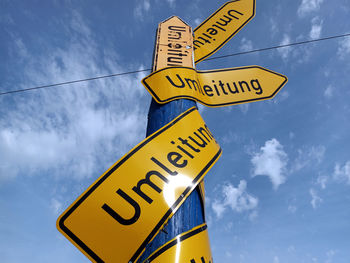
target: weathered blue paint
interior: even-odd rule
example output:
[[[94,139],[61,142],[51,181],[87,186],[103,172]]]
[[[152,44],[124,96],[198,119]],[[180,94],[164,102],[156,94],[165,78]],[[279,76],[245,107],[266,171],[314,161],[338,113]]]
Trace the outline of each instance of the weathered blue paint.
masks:
[[[153,241],[148,244],[146,250],[139,260],[138,262],[142,262],[144,260],[152,253],[164,244],[172,239],[176,236],[184,232],[188,231],[194,227],[204,223],[205,220],[201,200],[200,194],[198,186],[190,195],[169,221],[162,231],[160,231]],[[147,136],[151,134],[168,123],[186,110],[197,105],[194,101],[184,99],[180,100],[176,100],[163,105],[158,104],[153,100],[152,100],[149,111],[148,116]]]

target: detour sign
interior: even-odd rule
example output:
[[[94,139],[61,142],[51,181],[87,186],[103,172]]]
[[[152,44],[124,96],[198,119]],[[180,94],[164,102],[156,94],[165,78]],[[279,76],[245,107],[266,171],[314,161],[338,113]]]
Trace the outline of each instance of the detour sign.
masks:
[[[58,229],[64,235],[94,262],[135,262],[139,257],[147,245],[175,212],[221,155],[221,149],[194,106],[193,107],[153,134],[148,137],[134,148],[108,170],[85,191],[60,217],[57,222]]]
[[[218,50],[225,44],[239,31],[255,16],[255,0],[234,0],[226,3],[219,9],[197,27],[194,31],[194,39],[193,43],[195,58],[195,64],[206,59]]]
[[[233,68],[216,70],[202,71],[196,71],[195,69],[187,67],[174,67],[162,69],[151,74],[143,79],[142,83],[158,103],[165,103],[177,99],[185,98],[195,100],[205,105],[213,107],[217,107],[243,103],[273,98],[287,81],[287,77],[267,69],[257,66],[251,66],[247,67]]]

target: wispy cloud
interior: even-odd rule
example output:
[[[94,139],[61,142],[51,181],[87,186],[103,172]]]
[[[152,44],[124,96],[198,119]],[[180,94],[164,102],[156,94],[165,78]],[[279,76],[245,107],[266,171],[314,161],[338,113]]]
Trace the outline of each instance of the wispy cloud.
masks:
[[[333,174],[333,178],[337,181],[344,182],[348,184],[350,184],[350,161],[347,161],[343,166],[338,163],[335,166]]]
[[[257,207],[258,203],[258,199],[247,192],[247,183],[245,180],[241,180],[237,188],[232,185],[233,184],[227,183],[222,186],[221,193],[222,197],[213,201],[211,205],[213,210],[218,218],[221,218],[225,211],[229,208],[233,211],[237,212],[241,212],[253,210]]]
[[[334,86],[331,85],[327,86],[327,87],[324,92],[324,96],[328,99],[332,98],[334,93],[334,88],[335,90]]]
[[[286,167],[288,160],[288,155],[284,152],[283,147],[277,139],[274,138],[265,142],[265,146],[261,147],[259,152],[255,153],[254,154],[251,160],[253,167],[253,176],[257,176],[261,175],[269,177],[272,183],[275,190],[282,184],[286,181]]]
[[[310,13],[315,12],[320,10],[321,5],[323,2],[323,0],[302,0],[302,1],[297,11],[299,16],[303,16]]]
[[[297,211],[297,206],[293,205],[289,205],[288,207],[288,211],[293,214]]]
[[[318,176],[316,183],[317,184],[322,188],[320,189],[324,189],[322,190],[326,189],[327,184],[329,180],[329,177],[327,176],[321,175],[323,176]]]
[[[151,5],[150,0],[139,0],[138,2],[137,0],[136,6],[134,10],[134,14],[135,18],[139,19],[139,20],[143,21],[145,17],[145,14],[149,12]]]
[[[51,209],[55,216],[56,215],[57,215],[61,213],[62,211],[63,206],[61,202],[54,198],[51,199],[51,203],[50,205]]]
[[[246,103],[244,104],[242,104],[238,105],[238,106],[240,110],[243,114],[247,114],[248,110],[249,110],[250,104]]]
[[[278,52],[285,61],[289,56],[291,52],[292,49],[289,47],[282,47],[284,48],[280,48],[277,50]],[[285,34],[284,35],[282,41],[281,40],[280,45],[287,45],[291,43],[291,40],[289,35]]]
[[[244,52],[248,51],[253,50],[253,43],[252,41],[247,39],[244,37],[241,41],[240,50]]]
[[[323,20],[319,19],[319,17],[316,17],[312,19],[311,24],[311,29],[309,35],[311,39],[316,39],[320,38],[322,32],[323,24]]]
[[[138,81],[143,77],[139,76],[128,76],[48,89],[9,96],[1,96],[0,104],[7,106],[0,109],[0,179],[13,177],[19,174],[27,175],[45,172],[58,176],[65,176],[76,179],[92,176],[97,170],[101,172],[114,162],[124,153],[144,137],[146,117],[145,92]],[[25,87],[58,82],[124,71],[125,67],[120,66],[117,62],[119,56],[112,50],[105,50],[110,55],[104,56],[99,49],[89,29],[79,15],[73,12],[71,22],[67,25],[71,41],[64,49],[48,46],[40,56],[27,56],[24,65],[24,73],[20,86]]]
[[[350,54],[350,37],[347,37],[345,38],[339,42],[339,45],[337,53],[338,55],[341,59],[345,59],[346,56]]]
[[[327,258],[325,262],[326,263],[332,263],[333,261],[334,256],[337,254],[337,251],[333,250],[329,250],[328,252],[327,250],[326,256],[327,254]]]
[[[275,36],[279,31],[278,24],[276,20],[272,17],[271,16],[269,20],[270,28],[272,36]]]
[[[298,150],[298,155],[296,159],[294,161],[291,168],[291,172],[296,172],[301,170],[306,167],[311,165],[312,164],[317,165],[321,163],[324,158],[326,150],[325,146],[321,145],[317,146],[304,147],[299,149]]]
[[[203,22],[201,18],[197,18],[193,20],[193,29],[197,27],[198,26]]]
[[[288,91],[289,90],[282,90],[277,96],[273,98],[274,99],[269,102],[271,103],[278,104],[282,102],[287,100],[288,99],[290,95]]]
[[[176,0],[165,0],[171,5],[169,6],[174,7],[176,2]]]
[[[311,202],[310,202],[313,208],[316,209],[321,204],[323,200],[319,197],[317,191],[315,189],[311,188],[309,191],[309,192],[311,196]]]

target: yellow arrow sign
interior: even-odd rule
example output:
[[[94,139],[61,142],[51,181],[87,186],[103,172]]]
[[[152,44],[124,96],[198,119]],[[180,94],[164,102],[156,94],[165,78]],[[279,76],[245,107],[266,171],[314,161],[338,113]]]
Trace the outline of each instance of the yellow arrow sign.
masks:
[[[94,262],[135,262],[139,257],[147,245],[175,212],[221,155],[221,150],[208,128],[200,116],[197,110],[193,107],[156,132],[145,139],[108,170],[97,180],[61,215],[57,222],[57,229]]]
[[[193,41],[192,28],[189,26],[177,16],[173,16],[168,19],[160,23],[158,27],[154,56],[153,71],[158,70],[162,68],[174,66],[193,66],[193,50],[192,45]]]
[[[146,260],[142,263],[158,263],[171,262],[178,263],[182,262],[187,263],[211,263],[213,262],[207,229],[207,225],[203,224],[189,231],[179,235],[161,247],[157,250]]]
[[[195,69],[187,67],[175,67],[162,69],[151,74],[142,80],[143,84],[153,97],[159,103],[166,103],[173,100],[183,98],[192,99],[211,107],[217,107],[268,99],[273,98],[287,81],[287,77],[273,71],[257,66],[244,67],[205,71],[196,71]]]
[[[228,2],[225,4],[207,19],[198,26],[194,31],[194,42],[193,42],[195,58],[195,64],[205,59],[210,56],[223,46],[228,41],[241,29],[255,16],[255,0],[236,0]]]

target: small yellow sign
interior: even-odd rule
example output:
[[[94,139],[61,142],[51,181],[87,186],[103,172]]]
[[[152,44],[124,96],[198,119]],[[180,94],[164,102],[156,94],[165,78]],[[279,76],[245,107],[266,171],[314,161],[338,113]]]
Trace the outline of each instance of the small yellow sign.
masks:
[[[198,184],[221,155],[221,149],[201,117],[198,111],[193,107],[148,137],[134,148],[108,170],[85,191],[60,217],[57,222],[57,229],[94,262],[136,262],[148,243],[150,242]]]
[[[154,56],[153,71],[158,70],[162,68],[174,66],[193,66],[193,50],[192,46],[193,40],[192,28],[186,24],[183,20],[176,16],[173,16],[168,19],[160,23],[158,27]]]
[[[179,235],[164,245],[156,251],[146,260],[142,263],[163,263],[167,262],[180,263],[213,263],[208,234],[207,227],[206,223],[201,225],[189,231]]]
[[[232,68],[216,70],[202,71],[198,71],[189,67],[179,67],[165,68],[158,71],[154,72],[142,80],[143,84],[153,97],[159,103],[166,103],[173,100],[182,98],[195,100],[207,106],[213,107],[217,107],[263,100],[273,98],[287,81],[287,77],[278,73],[272,71],[258,66],[251,66],[247,67]]]
[[[194,42],[193,42],[195,58],[195,64],[205,59],[210,56],[223,46],[227,42],[241,29],[255,16],[255,0],[234,0],[226,3],[207,19],[198,26],[194,31]]]

